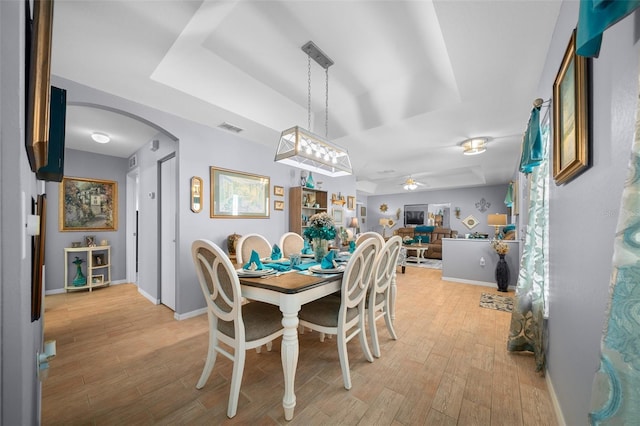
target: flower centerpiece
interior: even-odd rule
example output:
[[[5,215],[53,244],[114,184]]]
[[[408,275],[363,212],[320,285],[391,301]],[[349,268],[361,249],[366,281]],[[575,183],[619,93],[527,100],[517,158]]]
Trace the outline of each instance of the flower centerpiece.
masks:
[[[308,225],[309,225],[303,232],[304,237],[311,241],[313,248],[316,261],[320,262],[326,254],[328,250],[328,241],[336,238],[336,229],[332,218],[325,212],[321,212],[315,214],[310,217]]]

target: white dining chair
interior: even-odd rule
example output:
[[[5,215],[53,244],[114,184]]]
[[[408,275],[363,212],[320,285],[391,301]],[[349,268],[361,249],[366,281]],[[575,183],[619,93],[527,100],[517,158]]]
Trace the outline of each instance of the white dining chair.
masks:
[[[209,326],[209,338],[207,358],[201,375],[196,385],[197,390],[204,387],[214,367],[218,352],[233,362],[233,367],[227,415],[230,419],[236,415],[241,384],[247,350],[265,345],[269,348],[272,341],[283,334],[282,314],[277,306],[256,301],[243,305],[239,280],[232,263],[222,250],[212,242],[207,240],[197,240],[192,243],[192,255],[200,285],[206,301]],[[233,355],[219,344],[221,342],[232,348]]]
[[[340,296],[330,295],[303,305],[299,313],[299,323],[303,326],[321,333],[337,335],[336,341],[345,389],[350,389],[352,385],[347,350],[347,343],[358,334],[365,357],[369,362],[373,362],[373,357],[368,346],[365,325],[366,321],[365,310],[366,296],[378,250],[377,242],[373,239],[367,239],[357,247],[346,266],[342,279],[341,292]]]
[[[255,250],[261,259],[271,256],[272,247],[268,240],[262,235],[255,233],[251,233],[241,237],[236,244],[236,255],[237,263],[242,264],[249,261],[252,251]]]
[[[291,254],[300,254],[304,246],[304,241],[303,237],[298,234],[294,232],[287,232],[280,237],[279,243],[283,256],[287,257]]]
[[[368,325],[370,332],[374,357],[380,357],[380,348],[376,322],[380,318],[384,317],[387,329],[394,340],[397,340],[397,335],[393,326],[391,315],[393,306],[392,305],[395,301],[395,294],[392,294],[392,282],[395,277],[398,258],[402,244],[402,239],[398,236],[392,236],[385,244],[380,251],[376,260],[374,271],[372,275],[367,302],[367,311]]]
[[[356,246],[360,245],[359,244],[367,239],[372,238],[378,241],[379,243],[379,247],[382,247],[385,243],[385,241],[381,234],[377,233],[378,232],[368,231],[370,232],[365,232],[359,235],[356,240]]]

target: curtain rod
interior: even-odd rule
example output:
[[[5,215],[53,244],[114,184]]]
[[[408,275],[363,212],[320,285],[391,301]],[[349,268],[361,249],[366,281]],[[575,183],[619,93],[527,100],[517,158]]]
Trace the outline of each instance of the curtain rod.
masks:
[[[537,108],[539,108],[546,104],[550,103],[551,99],[546,100],[546,101],[541,98],[538,98],[533,101],[533,106]]]

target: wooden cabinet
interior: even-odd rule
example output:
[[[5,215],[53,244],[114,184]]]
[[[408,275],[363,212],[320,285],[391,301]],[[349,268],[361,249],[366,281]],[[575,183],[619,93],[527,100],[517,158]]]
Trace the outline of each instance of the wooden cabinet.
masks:
[[[291,187],[289,197],[289,230],[302,235],[309,219],[313,214],[327,210],[327,192],[319,190],[302,187]]]
[[[111,280],[110,246],[98,246],[92,247],[64,248],[64,260],[65,264],[64,271],[64,286],[65,290],[76,290],[89,289],[89,291],[96,287],[106,286],[110,284]],[[74,281],[77,271],[77,266],[74,262],[76,257],[82,261],[80,265],[82,271],[87,281],[83,284],[74,285]]]

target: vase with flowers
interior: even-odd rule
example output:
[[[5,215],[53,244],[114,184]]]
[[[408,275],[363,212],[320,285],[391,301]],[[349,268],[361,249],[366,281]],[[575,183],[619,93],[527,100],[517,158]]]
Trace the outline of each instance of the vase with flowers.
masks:
[[[308,226],[303,233],[304,237],[311,241],[314,252],[315,261],[320,262],[328,252],[328,241],[336,238],[336,232],[335,225],[332,218],[325,212],[320,212],[311,216],[309,220]]]
[[[505,257],[509,250],[509,245],[501,240],[494,239],[490,243],[495,252],[499,255],[499,259],[496,267],[495,276],[498,288],[498,291],[504,292],[508,292],[509,273],[509,269]]]

